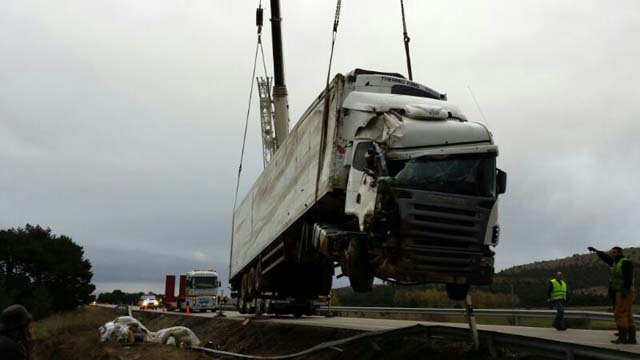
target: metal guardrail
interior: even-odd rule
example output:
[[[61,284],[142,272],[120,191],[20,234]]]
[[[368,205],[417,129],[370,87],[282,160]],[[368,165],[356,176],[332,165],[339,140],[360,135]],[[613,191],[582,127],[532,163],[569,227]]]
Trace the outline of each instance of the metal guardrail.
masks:
[[[341,313],[353,313],[387,315],[394,314],[438,315],[449,315],[466,316],[465,309],[459,308],[408,308],[386,307],[360,307],[338,306],[331,306],[330,311],[338,316]],[[556,314],[556,310],[535,310],[513,309],[481,309],[475,308],[473,313],[477,316],[506,317],[514,320],[514,325],[518,325],[520,318],[534,317],[541,318],[553,318]],[[615,321],[614,317],[612,313],[604,312],[569,310],[565,310],[565,318],[572,319],[582,319],[587,321],[587,327],[591,329],[591,321]],[[329,307],[322,306],[318,308],[318,313],[325,314],[329,311]],[[634,320],[640,320],[640,315],[634,315]]]

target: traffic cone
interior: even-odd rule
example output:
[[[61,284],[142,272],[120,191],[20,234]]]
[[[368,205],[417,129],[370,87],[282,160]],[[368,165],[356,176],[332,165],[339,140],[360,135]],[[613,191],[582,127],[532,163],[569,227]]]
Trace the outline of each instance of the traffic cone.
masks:
[[[190,308],[187,304],[186,311],[186,315],[190,315]]]

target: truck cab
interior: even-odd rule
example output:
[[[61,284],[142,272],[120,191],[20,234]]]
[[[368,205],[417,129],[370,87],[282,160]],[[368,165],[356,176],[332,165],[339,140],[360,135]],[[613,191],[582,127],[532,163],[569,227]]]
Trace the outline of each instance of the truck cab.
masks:
[[[219,307],[218,291],[221,284],[219,280],[217,272],[210,270],[196,270],[186,273],[184,296],[178,303],[180,309],[185,310],[187,306],[192,311],[205,311],[209,310],[214,311]]]
[[[347,271],[354,289],[364,291],[371,287],[373,276],[397,283],[445,283],[450,297],[460,300],[467,292],[470,285],[490,285],[493,274],[493,247],[498,244],[500,231],[498,221],[498,195],[506,191],[506,174],[496,167],[497,147],[489,130],[482,124],[468,121],[458,107],[447,102],[446,95],[393,74],[360,72],[356,70],[347,76],[350,89],[343,102],[343,134],[352,138],[345,160],[348,173],[344,213],[356,217],[362,238],[352,240],[346,249],[342,268]]]

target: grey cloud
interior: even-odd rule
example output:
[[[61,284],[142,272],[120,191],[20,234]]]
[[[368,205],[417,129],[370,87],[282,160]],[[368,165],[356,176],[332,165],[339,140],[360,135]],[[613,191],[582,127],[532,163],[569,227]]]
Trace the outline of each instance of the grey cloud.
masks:
[[[155,253],[153,249],[149,250],[104,246],[90,246],[85,247],[85,256],[91,260],[93,269],[95,275],[93,281],[96,285],[98,292],[111,291],[120,285],[121,290],[136,291],[153,291],[163,293],[164,287],[165,275],[179,275],[195,269],[213,269],[217,271],[221,279],[226,279],[228,275],[228,268],[226,264],[209,261],[201,257],[209,254],[200,254],[198,260],[180,253],[180,246],[175,247],[176,255],[167,255]],[[144,288],[131,288],[130,284],[145,284]]]

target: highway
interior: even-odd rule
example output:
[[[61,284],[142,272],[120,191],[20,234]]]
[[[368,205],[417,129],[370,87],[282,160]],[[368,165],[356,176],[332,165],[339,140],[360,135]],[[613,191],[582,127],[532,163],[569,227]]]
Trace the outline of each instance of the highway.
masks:
[[[242,321],[248,317],[255,319],[252,321],[268,321],[273,323],[292,324],[321,327],[325,327],[372,331],[402,328],[418,324],[428,326],[444,326],[460,328],[468,328],[467,323],[445,323],[403,320],[363,318],[337,317],[311,316],[299,318],[287,316],[262,316],[258,317],[242,315],[234,311],[224,311],[227,319]],[[640,355],[640,345],[617,345],[609,342],[614,339],[613,331],[570,329],[563,331],[558,331],[552,328],[546,328],[515,326],[483,325],[478,325],[478,329],[513,335],[518,335],[562,342],[622,351]],[[188,316],[205,317],[214,317],[216,313],[192,313]],[[168,312],[164,313],[179,316],[187,316],[183,313]]]

